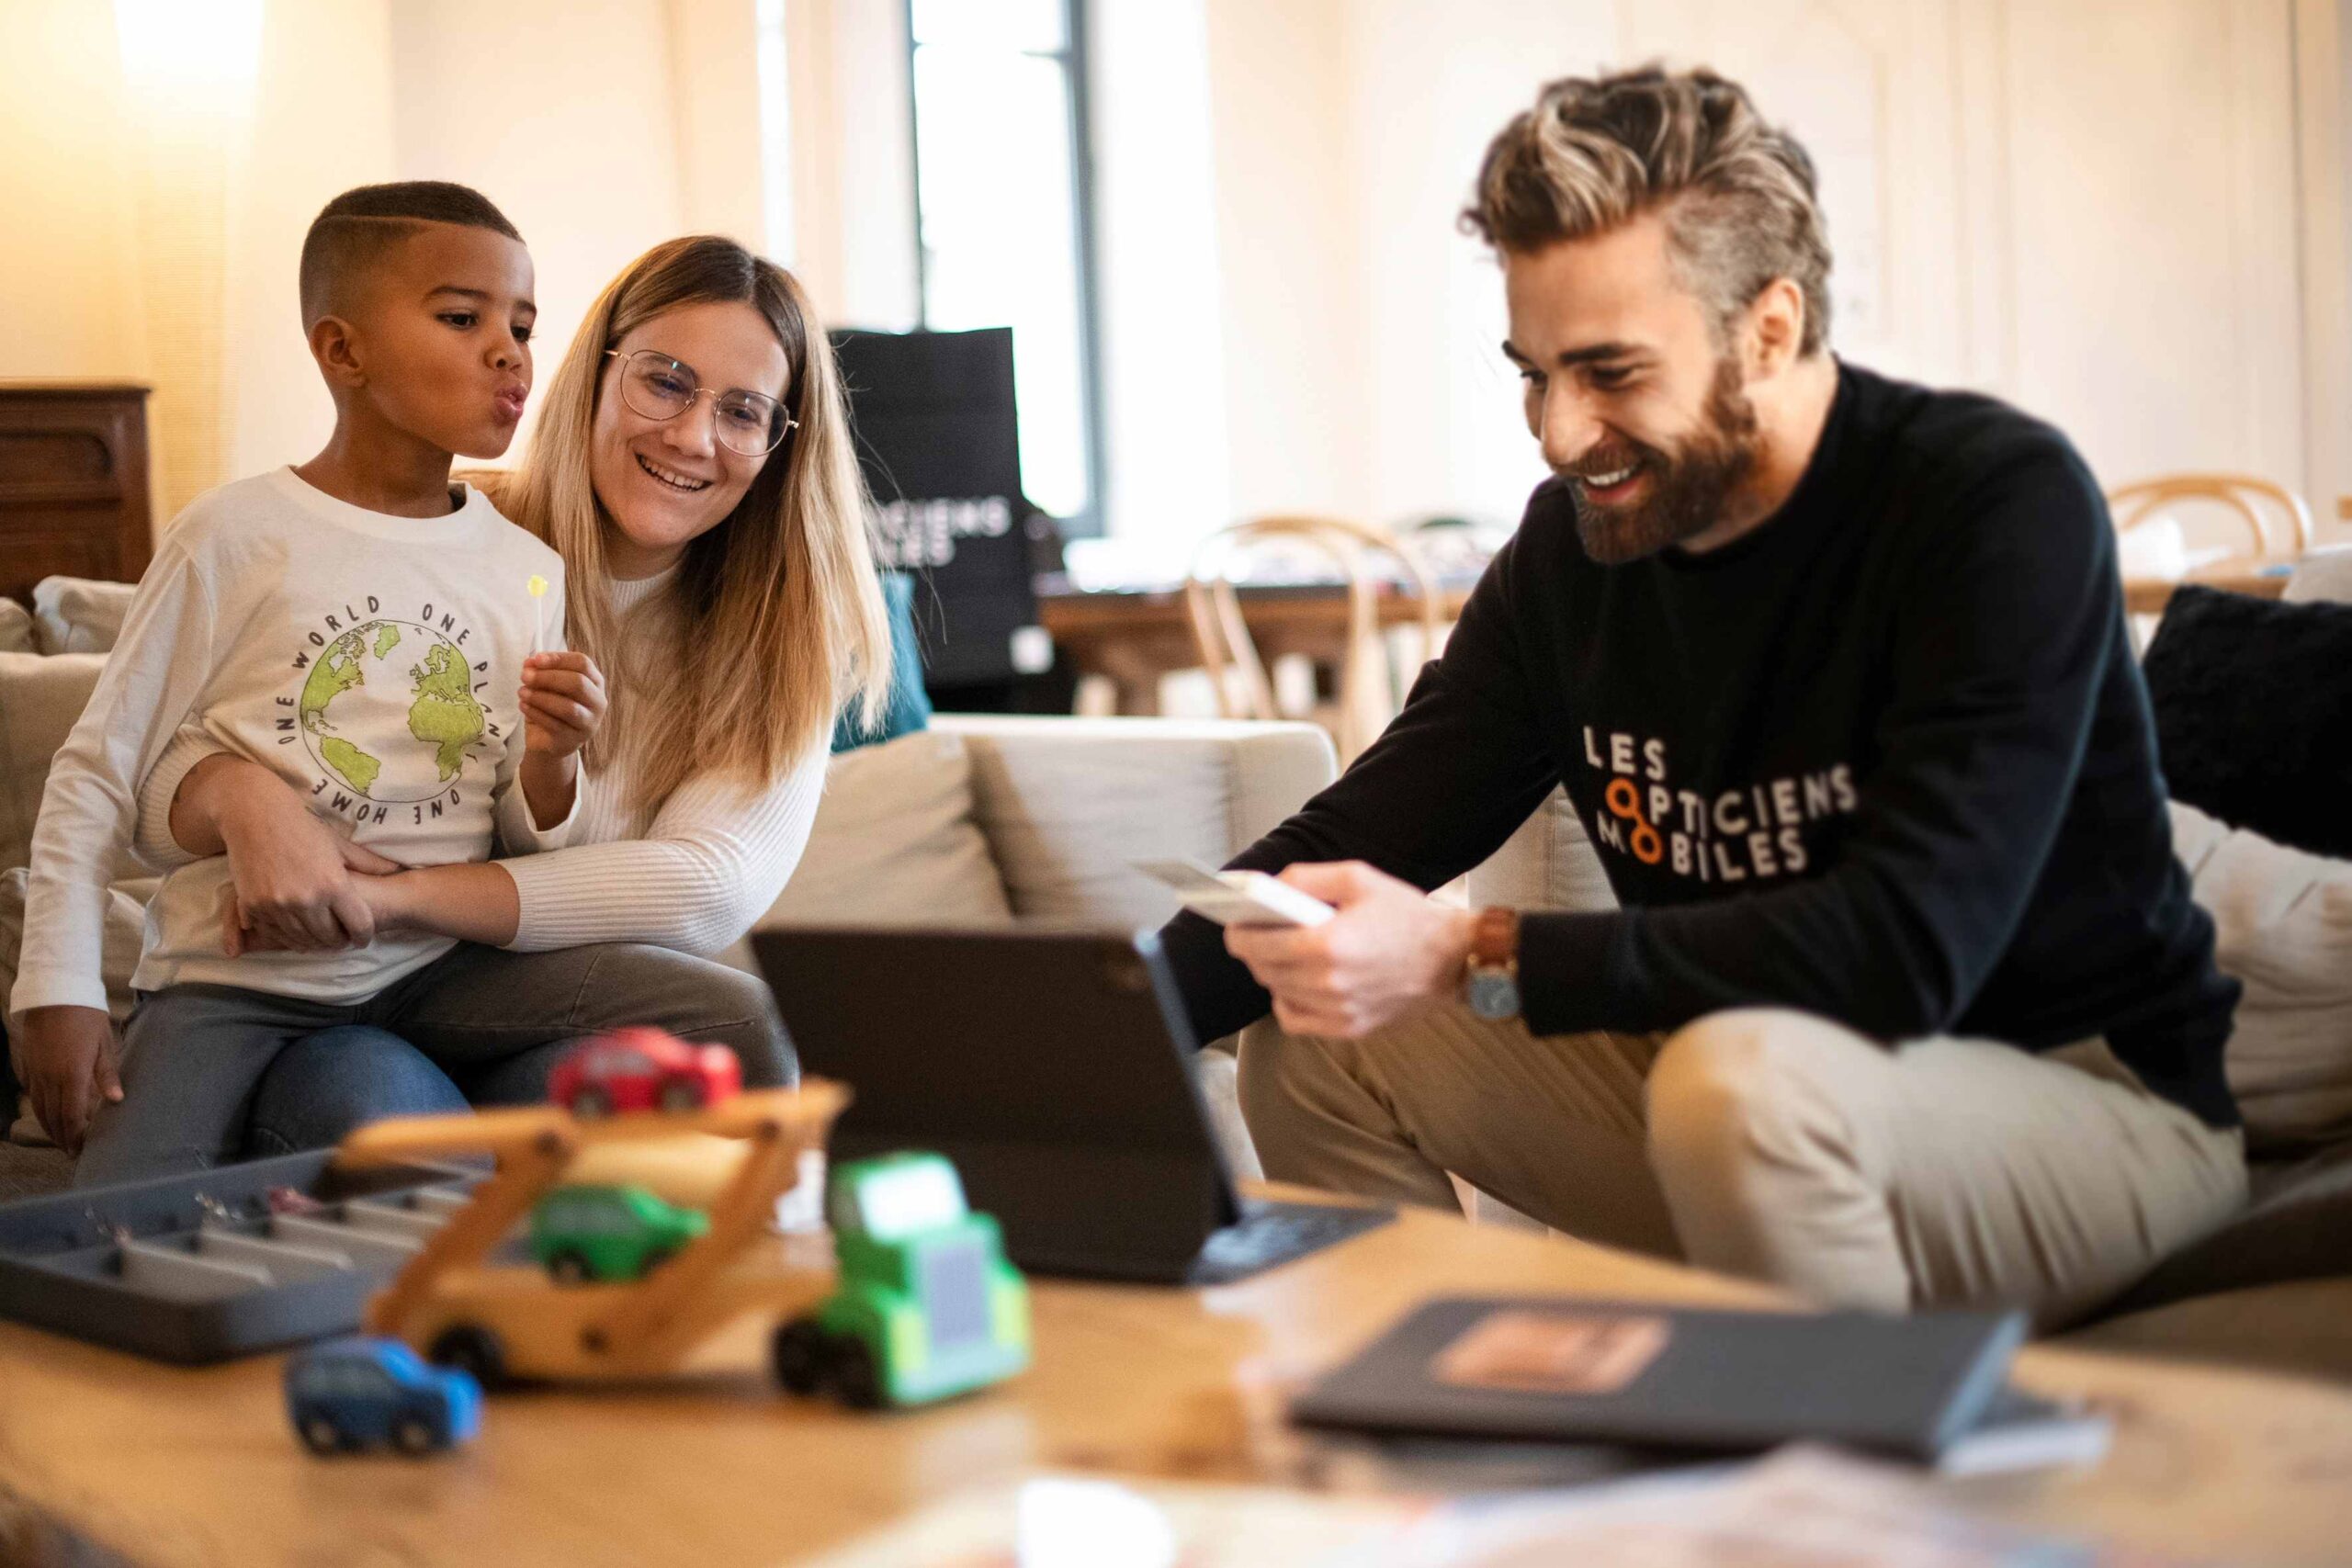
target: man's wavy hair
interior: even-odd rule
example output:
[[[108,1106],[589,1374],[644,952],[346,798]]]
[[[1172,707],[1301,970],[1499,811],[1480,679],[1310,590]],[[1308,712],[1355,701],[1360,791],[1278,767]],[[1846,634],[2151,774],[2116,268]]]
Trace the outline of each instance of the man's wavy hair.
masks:
[[[1743,87],[1705,69],[1672,73],[1656,65],[1591,78],[1571,77],[1553,82],[1488,146],[1463,225],[1501,251],[1521,253],[1608,231],[1654,210],[1664,215],[1680,282],[1708,307],[1720,342],[1738,315],[1775,279],[1788,277],[1801,289],[1806,309],[1800,350],[1810,356],[1828,341],[1830,253],[1811,158],[1791,133],[1765,123]]]

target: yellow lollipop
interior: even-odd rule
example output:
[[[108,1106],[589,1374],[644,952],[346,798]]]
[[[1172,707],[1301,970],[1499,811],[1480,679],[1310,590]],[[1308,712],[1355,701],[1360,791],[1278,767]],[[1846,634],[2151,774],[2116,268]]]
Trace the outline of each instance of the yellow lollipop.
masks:
[[[535,652],[538,649],[543,631],[543,601],[549,585],[543,576],[534,574],[527,580],[526,589],[534,603],[534,615],[535,627],[532,648]]]

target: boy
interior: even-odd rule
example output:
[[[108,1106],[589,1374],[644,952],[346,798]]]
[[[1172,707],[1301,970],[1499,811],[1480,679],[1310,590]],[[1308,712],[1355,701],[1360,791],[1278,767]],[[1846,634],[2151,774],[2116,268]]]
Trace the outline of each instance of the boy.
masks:
[[[356,896],[332,946],[254,953],[221,929],[232,891],[228,861],[216,857],[173,870],[152,900],[118,1075],[98,964],[102,895],[113,863],[130,844],[139,787],[177,736],[241,752],[294,782],[349,839],[355,868],[476,861],[560,844],[578,805],[577,756],[603,707],[601,680],[583,655],[560,652],[561,558],[449,477],[452,457],[495,457],[511,443],[531,383],[532,263],[514,226],[478,192],[435,181],[347,191],[322,210],[303,243],[300,294],[310,346],[337,405],[334,435],[310,463],[227,485],[198,499],[163,536],[87,708],[52,765],[33,843],[23,961],[14,996],[25,1085],[50,1135],[83,1155],[75,1179],[88,1186],[236,1158],[246,1101],[273,1056],[292,1040],[342,1023],[401,1026],[455,944],[440,937],[377,939]],[[559,721],[526,694],[557,692],[580,705]]]

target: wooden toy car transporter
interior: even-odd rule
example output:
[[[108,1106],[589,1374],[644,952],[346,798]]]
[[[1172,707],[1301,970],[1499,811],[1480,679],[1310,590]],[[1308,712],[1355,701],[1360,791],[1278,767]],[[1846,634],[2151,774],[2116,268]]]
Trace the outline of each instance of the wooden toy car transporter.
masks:
[[[700,1111],[580,1120],[560,1107],[533,1107],[387,1122],[354,1132],[338,1150],[341,1163],[368,1165],[481,1152],[494,1156],[498,1168],[367,1309],[368,1330],[399,1337],[436,1362],[467,1368],[487,1387],[515,1377],[579,1380],[650,1378],[675,1372],[696,1348],[747,1314],[775,1323],[816,1303],[832,1287],[832,1270],[762,1264],[738,1256],[764,1231],[777,1199],[796,1183],[803,1151],[820,1147],[850,1093],[835,1082],[810,1078],[798,1089],[746,1092]],[[675,1139],[690,1133],[742,1140],[751,1145],[708,1210],[709,1229],[641,1280],[561,1285],[533,1265],[492,1263],[489,1256],[585,1148]]]

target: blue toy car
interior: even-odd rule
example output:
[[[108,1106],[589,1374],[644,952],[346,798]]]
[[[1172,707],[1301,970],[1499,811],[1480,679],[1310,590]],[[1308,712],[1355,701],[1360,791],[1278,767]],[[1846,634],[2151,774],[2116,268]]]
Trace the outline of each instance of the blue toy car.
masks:
[[[356,1336],[322,1343],[292,1356],[286,1366],[285,1387],[289,1419],[302,1442],[316,1454],[330,1454],[387,1445],[413,1457],[445,1449],[472,1438],[479,1430],[481,1393],[475,1379],[464,1371],[429,1366],[401,1340]]]

